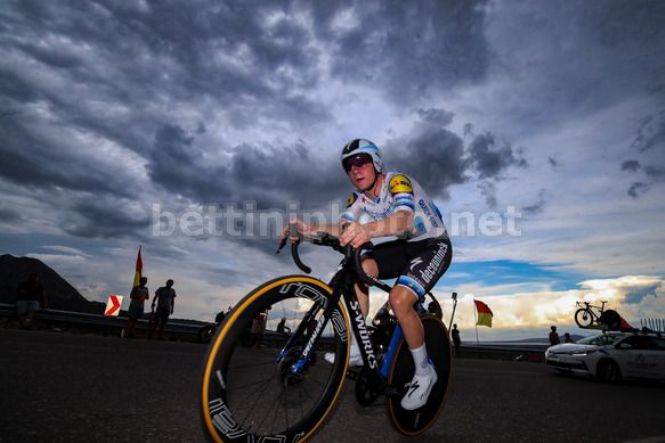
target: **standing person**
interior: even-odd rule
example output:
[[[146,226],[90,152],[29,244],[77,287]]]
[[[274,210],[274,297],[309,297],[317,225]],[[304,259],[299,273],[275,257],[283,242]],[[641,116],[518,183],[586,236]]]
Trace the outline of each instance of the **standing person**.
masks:
[[[20,327],[26,329],[30,329],[33,323],[35,312],[41,308],[46,310],[48,303],[43,286],[38,275],[34,273],[30,273],[27,280],[20,283],[16,289],[16,296],[15,307],[18,320]]]
[[[176,292],[172,287],[175,282],[171,279],[166,280],[166,286],[160,287],[155,293],[152,304],[153,311],[155,310],[155,306],[157,303],[157,308],[155,314],[155,320],[158,325],[158,339],[163,339],[163,331],[170,315],[173,314],[174,308],[174,300],[176,296]],[[149,333],[149,338],[151,338],[154,331],[154,326]]]
[[[452,248],[441,214],[431,199],[413,178],[403,173],[385,171],[379,148],[369,140],[355,139],[344,146],[340,160],[348,178],[356,191],[349,196],[346,209],[338,223],[330,225],[309,225],[299,220],[293,221],[300,233],[307,235],[322,231],[340,238],[341,246],[350,245],[356,249],[373,238],[393,236],[398,239],[378,245],[363,257],[362,268],[367,274],[380,279],[398,278],[389,295],[390,304],[403,331],[405,339],[414,361],[415,372],[401,403],[402,409],[415,410],[425,405],[438,376],[428,356],[425,341],[424,327],[413,306],[416,301],[423,298],[445,272],[451,262]],[[362,313],[366,316],[369,309],[369,288],[359,280],[354,286]],[[350,358],[350,365],[362,364],[360,351],[353,335]],[[289,228],[285,226],[282,238],[287,238]],[[334,360],[334,354],[324,356],[329,361]],[[298,241],[298,237],[291,237],[290,241]],[[371,220],[364,224],[359,223],[365,219]]]
[[[558,333],[557,332],[557,327],[553,325],[552,325],[550,329],[549,338],[550,345],[552,346],[560,344],[560,338]]]
[[[128,314],[129,319],[125,337],[130,338],[136,338],[134,331],[136,323],[143,316],[144,312],[145,301],[149,299],[149,290],[146,286],[148,280],[147,277],[141,277],[140,280],[139,286],[135,286],[130,293],[130,304]]]
[[[570,334],[571,333],[566,332],[564,335],[564,343],[574,343]]]
[[[460,333],[460,332],[457,327],[457,324],[453,324],[453,328],[451,332],[453,342],[455,351],[455,356],[459,356],[459,352],[461,344]]]

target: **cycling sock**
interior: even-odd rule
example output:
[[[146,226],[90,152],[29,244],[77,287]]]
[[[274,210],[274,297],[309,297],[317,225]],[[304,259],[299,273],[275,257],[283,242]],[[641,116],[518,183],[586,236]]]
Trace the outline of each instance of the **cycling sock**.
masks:
[[[426,346],[425,343],[419,347],[415,349],[409,349],[412,355],[414,361],[415,369],[416,367],[415,374],[416,375],[420,376],[429,374],[429,364]]]

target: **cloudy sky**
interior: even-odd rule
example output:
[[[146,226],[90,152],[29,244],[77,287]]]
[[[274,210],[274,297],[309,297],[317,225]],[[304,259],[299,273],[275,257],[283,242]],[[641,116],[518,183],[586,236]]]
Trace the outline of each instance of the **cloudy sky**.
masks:
[[[474,321],[472,297],[486,301],[495,312],[495,329],[480,331],[484,338],[523,334],[527,329],[544,334],[553,322],[570,331],[575,300],[604,300],[634,323],[645,317],[665,317],[665,199],[665,3],[658,1],[426,1],[404,2],[368,1],[95,1],[83,2],[7,0],[0,12],[0,252],[42,258],[91,300],[105,300],[109,293],[128,293],[139,243],[151,290],[173,277],[178,294],[177,316],[208,320],[259,282],[296,270],[287,255],[274,256],[275,226],[292,211],[334,219],[350,188],[337,159],[342,146],[351,138],[368,138],[382,147],[388,167],[413,174],[443,210],[455,249],[454,263],[435,289],[450,314],[450,293],[457,290],[461,299],[456,318],[470,339]],[[321,278],[328,277],[338,257],[310,246],[304,256]]]

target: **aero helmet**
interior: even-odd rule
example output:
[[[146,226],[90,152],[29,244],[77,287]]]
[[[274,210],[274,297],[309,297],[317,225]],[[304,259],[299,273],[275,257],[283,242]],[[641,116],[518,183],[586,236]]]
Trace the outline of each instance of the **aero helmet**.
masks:
[[[363,139],[354,139],[344,146],[340,159],[343,165],[344,160],[349,157],[360,154],[367,154],[371,156],[376,173],[381,173],[384,168],[384,164],[377,146],[371,141]]]

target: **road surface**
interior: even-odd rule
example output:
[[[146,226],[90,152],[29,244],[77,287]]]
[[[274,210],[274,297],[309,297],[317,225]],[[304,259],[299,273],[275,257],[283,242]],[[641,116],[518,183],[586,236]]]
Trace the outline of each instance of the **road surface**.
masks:
[[[205,345],[164,341],[124,340],[113,337],[2,329],[0,333],[0,442],[205,442],[198,414],[199,376]],[[383,401],[365,409],[355,402],[352,382],[347,383],[345,394],[331,419],[314,440],[324,442],[466,442],[617,442],[630,441],[665,442],[665,385],[642,383],[611,385],[555,375],[544,364],[468,359],[456,359],[451,386],[442,415],[437,422],[424,436],[408,439],[399,435],[390,427]]]

